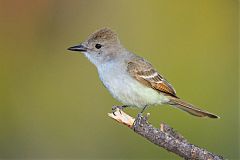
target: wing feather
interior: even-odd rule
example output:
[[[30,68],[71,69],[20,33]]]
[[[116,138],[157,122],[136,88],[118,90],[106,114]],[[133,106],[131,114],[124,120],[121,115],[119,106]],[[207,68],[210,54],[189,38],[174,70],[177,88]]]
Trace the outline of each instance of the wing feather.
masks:
[[[158,91],[158,92],[162,92],[169,95],[176,97],[176,92],[169,82],[156,71],[152,66],[152,65],[143,59],[138,57],[139,58],[133,59],[134,60],[128,62],[127,70],[131,76],[137,80],[141,83]]]

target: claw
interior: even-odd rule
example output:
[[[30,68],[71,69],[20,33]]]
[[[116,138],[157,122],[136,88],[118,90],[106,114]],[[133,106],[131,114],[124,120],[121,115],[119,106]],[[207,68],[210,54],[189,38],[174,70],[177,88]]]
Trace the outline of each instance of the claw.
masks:
[[[116,114],[115,113],[118,108],[120,113],[121,114],[123,113],[121,111],[128,106],[112,106],[112,112],[116,117]]]
[[[114,116],[116,116],[115,111],[112,112]]]

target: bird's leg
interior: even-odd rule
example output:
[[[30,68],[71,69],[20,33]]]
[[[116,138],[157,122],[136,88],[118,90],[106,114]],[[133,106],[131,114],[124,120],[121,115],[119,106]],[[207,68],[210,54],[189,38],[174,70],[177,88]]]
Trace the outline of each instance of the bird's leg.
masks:
[[[129,107],[126,105],[122,105],[124,106],[112,106],[112,112],[115,116],[116,109],[119,109],[120,114],[122,109],[123,111],[123,109]]]
[[[141,115],[144,111],[148,106],[149,105],[145,105],[141,111],[140,113]]]
[[[149,105],[145,105],[141,111],[142,112],[139,112],[133,124],[134,127],[136,124],[136,119],[137,119],[142,116],[142,115],[144,111],[148,106]]]

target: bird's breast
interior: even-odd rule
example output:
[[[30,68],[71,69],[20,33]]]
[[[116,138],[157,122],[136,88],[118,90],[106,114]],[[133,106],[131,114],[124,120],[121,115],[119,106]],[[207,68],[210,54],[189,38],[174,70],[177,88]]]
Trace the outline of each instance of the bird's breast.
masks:
[[[142,108],[146,105],[152,105],[164,103],[166,101],[167,101],[166,97],[162,95],[153,89],[143,85],[129,75],[124,67],[120,65],[113,64],[109,64],[98,69],[99,75],[101,80],[104,85],[110,92],[114,98],[115,98],[121,102],[126,105],[135,106]]]

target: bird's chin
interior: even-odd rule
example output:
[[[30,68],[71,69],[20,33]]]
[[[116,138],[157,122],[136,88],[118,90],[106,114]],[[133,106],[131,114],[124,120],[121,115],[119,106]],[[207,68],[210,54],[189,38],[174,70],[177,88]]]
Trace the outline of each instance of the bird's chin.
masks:
[[[96,66],[100,65],[99,64],[99,59],[91,54],[87,52],[83,52],[83,55],[84,53],[85,57],[87,57],[87,58],[90,62]]]

